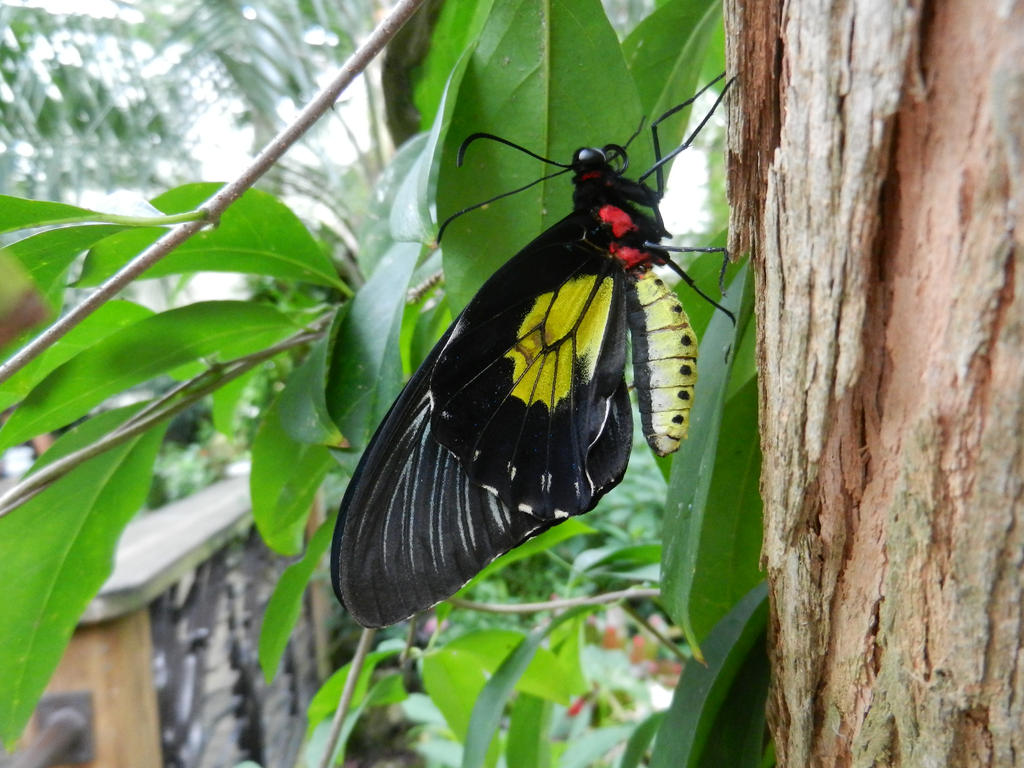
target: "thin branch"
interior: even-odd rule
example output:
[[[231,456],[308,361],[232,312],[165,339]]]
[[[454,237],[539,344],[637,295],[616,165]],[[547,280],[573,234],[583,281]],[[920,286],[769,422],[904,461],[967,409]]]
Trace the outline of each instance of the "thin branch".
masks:
[[[174,387],[133,415],[114,431],[126,429],[138,422],[148,418],[150,414],[159,411],[180,394],[194,390],[188,400],[189,405],[207,394],[206,388],[200,395],[195,394],[212,376],[212,381],[218,387],[250,370],[257,365],[283,352],[318,339],[333,320],[335,314],[331,312],[307,325],[306,329],[278,343],[252,353],[220,363],[212,363],[208,369]]]
[[[338,706],[333,718],[325,749],[319,764],[320,768],[330,768],[333,762],[334,752],[346,717],[350,708],[356,684],[359,678],[375,633],[374,629],[364,629],[354,656],[350,664],[349,670]]]
[[[420,283],[407,291],[406,304],[413,304],[419,301],[431,290],[442,282],[443,278],[443,271],[437,270]]]
[[[93,293],[0,366],[0,384],[52,345],[146,270],[201,230],[206,224],[218,221],[223,212],[258,180],[333,105],[342,92],[367,66],[419,7],[424,0],[399,0],[391,12],[352,55],[329,84],[268,144],[236,179],[225,186],[199,208],[204,218],[179,224],[147,248],[106,281]]]
[[[505,604],[483,603],[453,597],[445,601],[456,607],[482,612],[505,614],[521,614],[552,610],[562,610],[581,606],[606,604],[622,600],[643,599],[657,599],[660,595],[660,589],[631,589],[591,596],[563,599],[541,602],[514,604]]]
[[[386,111],[377,101],[374,88],[370,86],[369,77],[364,82],[364,89],[367,99],[370,121],[369,126],[371,133],[371,151],[373,155],[373,164],[378,170],[384,166],[384,144],[385,136],[382,128],[386,123]],[[380,84],[383,85],[383,77],[380,68],[373,73],[380,79]]]
[[[405,670],[411,659],[411,650],[415,646],[416,634],[418,627],[420,614],[415,614],[409,619],[406,635],[406,641],[402,651],[399,657],[399,665]]]
[[[307,330],[263,350],[213,367],[155,400],[120,426],[98,440],[47,465],[24,478],[0,497],[0,518],[26,502],[82,463],[146,431],[160,422],[185,410],[198,400],[265,361],[288,349],[314,341],[321,333]],[[187,391],[187,396],[177,397]]]

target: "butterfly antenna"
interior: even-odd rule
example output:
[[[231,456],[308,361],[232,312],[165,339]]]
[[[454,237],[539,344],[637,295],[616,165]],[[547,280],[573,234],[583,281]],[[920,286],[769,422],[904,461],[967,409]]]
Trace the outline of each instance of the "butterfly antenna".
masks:
[[[517,194],[547,180],[554,178],[567,172],[572,169],[571,164],[562,163],[540,155],[522,146],[502,137],[490,133],[478,132],[467,137],[460,146],[457,154],[456,163],[457,167],[461,167],[468,147],[477,140],[486,139],[505,145],[547,164],[557,166],[560,170],[544,176],[516,189],[508,191],[460,210],[445,219],[438,231],[436,242],[440,244],[444,232],[452,221],[469,212],[478,209],[503,198]]]
[[[646,116],[640,118],[638,126],[623,146],[624,150],[628,149],[629,145],[639,136],[642,131],[646,121]]]
[[[486,139],[494,141],[510,147],[547,164],[552,165],[565,169],[571,168],[571,164],[562,163],[542,156],[522,146],[502,137],[493,134],[482,132],[478,132],[467,137],[460,146],[457,155],[456,167],[461,167],[464,159],[465,154],[470,144],[480,139]]]
[[[508,191],[491,198],[472,205],[460,210],[446,218],[439,228],[436,242],[440,244],[443,234],[448,226],[452,221],[465,214],[472,211],[483,207],[503,198],[517,194],[545,181],[561,175],[571,170],[571,166],[569,166],[557,171],[532,181],[514,190]]]

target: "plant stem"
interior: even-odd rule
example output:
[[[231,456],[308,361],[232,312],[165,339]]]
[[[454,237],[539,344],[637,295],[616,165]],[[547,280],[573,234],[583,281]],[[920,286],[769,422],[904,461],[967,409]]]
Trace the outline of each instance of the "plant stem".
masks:
[[[320,333],[307,330],[268,348],[211,368],[155,400],[118,427],[93,443],[58,459],[27,476],[0,497],[0,519],[4,516],[42,491],[55,481],[86,461],[144,432],[162,421],[183,411],[203,397],[266,360],[286,350],[312,341],[319,337]],[[184,391],[187,395],[178,397]]]
[[[461,608],[483,612],[507,614],[532,613],[549,610],[562,610],[580,606],[597,605],[632,599],[657,599],[660,595],[660,589],[631,589],[583,597],[561,599],[542,602],[511,604],[482,603],[453,597],[447,600],[451,605]]]
[[[329,768],[332,764],[334,753],[345,718],[349,711],[355,687],[359,677],[375,633],[374,629],[364,629],[349,669],[338,706],[333,718],[330,731],[322,758],[319,764],[319,768]]]
[[[83,301],[45,330],[0,367],[0,384],[52,345],[146,270],[201,230],[206,224],[217,222],[224,211],[259,179],[300,138],[329,110],[343,91],[367,66],[419,7],[424,0],[398,0],[392,11],[343,65],[337,74],[275,138],[270,141],[244,171],[233,181],[222,188],[197,210],[203,218],[188,221],[173,228],[108,279]]]

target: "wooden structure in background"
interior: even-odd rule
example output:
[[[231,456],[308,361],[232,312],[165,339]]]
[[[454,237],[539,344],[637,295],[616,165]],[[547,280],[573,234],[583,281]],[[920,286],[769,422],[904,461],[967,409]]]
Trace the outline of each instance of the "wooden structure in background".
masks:
[[[258,636],[266,603],[286,562],[269,552],[252,529],[246,477],[225,481],[132,522],[119,543],[114,573],[88,608],[44,696],[69,692],[89,692],[92,708],[92,761],[78,764],[106,768],[219,768],[249,759],[264,765],[292,766],[305,733],[305,709],[325,670],[316,668],[324,650],[307,607],[273,682],[266,684],[257,659]]]

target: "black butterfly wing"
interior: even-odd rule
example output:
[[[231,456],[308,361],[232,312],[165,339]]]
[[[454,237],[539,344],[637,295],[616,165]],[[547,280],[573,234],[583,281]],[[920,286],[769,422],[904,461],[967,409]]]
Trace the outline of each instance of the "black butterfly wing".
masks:
[[[363,626],[387,626],[451,596],[490,561],[571,514],[583,513],[622,478],[628,459],[633,421],[624,381],[624,320],[622,276],[607,266],[601,252],[585,244],[580,220],[572,215],[537,239],[490,279],[433,350],[399,396],[369,444],[342,501],[332,548],[332,580],[338,598]],[[603,310],[587,320],[588,347],[593,359],[581,365],[574,359],[566,397],[545,414],[513,397],[515,363],[507,356],[520,335],[517,331],[542,294],[556,292],[574,279],[581,317],[597,302]],[[512,463],[520,480],[487,469]],[[585,282],[604,286],[599,297],[586,290]],[[564,293],[557,309],[570,312],[569,295]],[[439,417],[440,402],[456,419]],[[464,457],[468,445],[477,461]]]
[[[332,548],[332,578],[336,594],[357,621],[364,626],[377,627],[393,624],[450,596],[497,555],[505,552],[547,526],[540,520],[521,514],[514,514],[492,494],[470,482],[455,456],[434,439],[430,426],[431,405],[427,385],[433,360],[428,359],[400,396],[372,440],[350,482],[341,506]]]
[[[506,505],[545,520],[560,519],[591,510],[602,494],[620,480],[629,456],[631,417],[623,382],[625,358],[625,275],[615,262],[585,238],[591,221],[587,213],[575,212],[561,221],[524,249],[485,284],[459,317],[435,367],[430,386],[434,401],[433,425],[436,438],[457,455],[470,478],[499,496]]]

